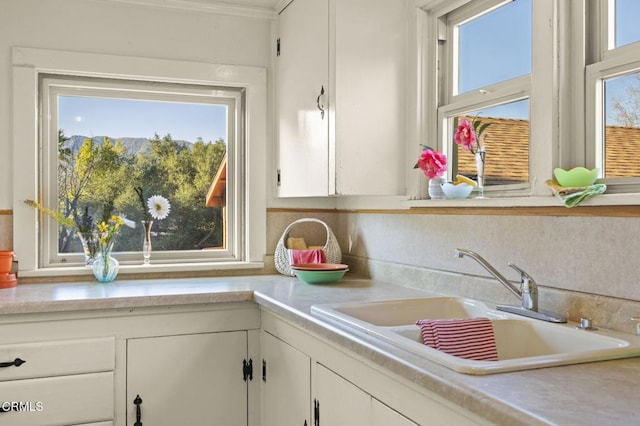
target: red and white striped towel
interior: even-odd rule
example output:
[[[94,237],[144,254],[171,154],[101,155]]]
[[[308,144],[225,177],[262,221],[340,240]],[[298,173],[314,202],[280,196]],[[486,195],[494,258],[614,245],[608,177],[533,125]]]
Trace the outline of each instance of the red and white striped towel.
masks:
[[[467,359],[483,361],[498,361],[496,342],[492,324],[488,318],[480,318],[444,319],[431,319],[419,320],[416,324],[420,327],[424,344],[452,355]]]

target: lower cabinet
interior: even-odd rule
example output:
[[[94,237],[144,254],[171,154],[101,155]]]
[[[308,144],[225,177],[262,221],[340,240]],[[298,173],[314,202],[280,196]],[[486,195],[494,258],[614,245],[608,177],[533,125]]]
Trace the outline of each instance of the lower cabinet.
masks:
[[[261,351],[263,359],[263,380],[261,392],[262,398],[262,426],[319,426],[323,425],[378,426],[408,426],[417,425],[385,405],[361,389],[294,347],[267,332],[261,332]]]
[[[419,388],[402,377],[398,377],[366,359],[263,308],[261,316],[262,324],[260,339],[263,368],[263,379],[261,383],[261,426],[408,426],[425,425],[458,426],[485,425],[490,424],[482,418],[428,390]]]
[[[260,311],[254,302],[228,302],[203,305],[168,306],[20,315],[0,314],[0,426],[57,426],[61,425],[94,426],[187,426],[196,425],[259,426],[259,376],[253,373],[258,370]]]
[[[114,366],[115,340],[111,338],[53,340],[24,343],[12,343],[0,345],[0,425],[21,426],[38,426],[72,424],[110,424],[114,416]]]
[[[316,364],[315,386],[316,390],[315,411],[319,417],[322,425],[403,426],[416,426],[416,424],[384,404],[332,371],[320,364]]]
[[[310,357],[268,333],[260,332],[260,346],[262,358],[261,407],[261,426],[297,426],[312,425],[311,408],[311,361]]]
[[[245,378],[243,363],[248,366],[247,354],[248,350],[247,331],[225,332],[132,339],[127,340],[127,424],[132,425],[139,423],[153,425],[225,425],[234,426],[247,425],[248,369]]]

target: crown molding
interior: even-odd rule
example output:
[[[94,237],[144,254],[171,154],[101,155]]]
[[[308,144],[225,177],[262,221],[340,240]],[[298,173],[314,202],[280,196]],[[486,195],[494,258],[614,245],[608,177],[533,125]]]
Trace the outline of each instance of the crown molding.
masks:
[[[274,8],[269,6],[274,1],[266,1],[264,6],[251,5],[199,0],[103,0],[92,0],[95,1],[117,3],[128,4],[158,8],[184,10],[210,13],[214,14],[272,20],[276,19],[277,15]]]

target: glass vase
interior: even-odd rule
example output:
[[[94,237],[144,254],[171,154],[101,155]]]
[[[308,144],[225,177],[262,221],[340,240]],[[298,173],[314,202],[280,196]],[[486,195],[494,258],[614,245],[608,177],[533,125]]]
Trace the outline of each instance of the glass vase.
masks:
[[[484,148],[480,148],[475,154],[475,162],[476,164],[477,176],[478,194],[476,198],[487,198],[484,196],[485,174],[485,159],[486,153]]]
[[[111,252],[112,244],[110,244],[106,247],[102,247],[97,253],[92,265],[92,270],[95,277],[99,282],[107,283],[113,281],[116,277],[119,270],[119,264],[118,260],[111,256]]]
[[[434,178],[429,180],[428,191],[429,197],[432,199],[444,199],[446,198],[444,194],[442,189],[442,185],[445,181],[445,179],[441,177],[437,177],[439,178]]]
[[[152,249],[151,233],[151,229],[153,224],[153,220],[147,221],[142,221],[143,231],[144,235],[143,236],[143,265],[150,265],[150,260]]]
[[[95,232],[78,232],[77,234],[79,238],[82,245],[85,258],[85,267],[91,268],[97,253],[99,249],[100,239],[99,233]]]

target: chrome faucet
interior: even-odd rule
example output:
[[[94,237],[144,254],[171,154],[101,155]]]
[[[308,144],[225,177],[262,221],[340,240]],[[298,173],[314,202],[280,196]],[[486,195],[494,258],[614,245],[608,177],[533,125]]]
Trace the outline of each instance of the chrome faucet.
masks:
[[[455,249],[455,256],[459,258],[466,256],[470,257],[476,261],[513,294],[521,300],[521,306],[505,305],[497,305],[497,309],[503,311],[525,316],[550,322],[555,322],[562,323],[566,322],[566,318],[560,314],[538,309],[538,296],[537,285],[531,276],[514,264],[508,262],[508,265],[520,273],[520,288],[518,288],[509,281],[481,256],[473,251],[462,249]]]

